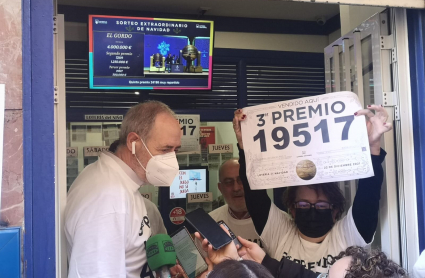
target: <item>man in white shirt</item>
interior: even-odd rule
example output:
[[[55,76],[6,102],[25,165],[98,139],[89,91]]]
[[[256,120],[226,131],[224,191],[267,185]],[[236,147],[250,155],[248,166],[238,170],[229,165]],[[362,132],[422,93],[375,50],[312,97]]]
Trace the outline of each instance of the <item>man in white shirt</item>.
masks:
[[[150,221],[151,235],[153,236],[157,234],[167,234],[167,231],[163,222],[162,216],[161,215],[156,204],[151,201],[148,199],[144,199],[145,206],[147,211],[147,215]],[[120,142],[118,139],[111,144],[108,151],[115,154]]]
[[[150,221],[151,225],[150,224],[151,231],[151,235],[153,236],[157,234],[167,234],[167,231],[165,226],[161,215],[158,209],[157,205],[148,199],[144,199],[145,206],[147,211],[147,215]]]
[[[256,232],[254,225],[246,206],[243,186],[239,174],[239,163],[237,158],[232,158],[232,159],[225,161],[221,166],[219,170],[219,180],[218,187],[227,204],[218,208],[210,213],[210,216],[217,222],[221,220],[225,222],[236,236],[240,236],[256,243],[262,246],[260,238]]]
[[[137,105],[129,110],[122,123],[120,134],[120,142],[115,154],[106,151],[100,155],[98,161],[86,167],[73,183],[69,192],[65,214],[65,231],[67,243],[69,266],[69,277],[74,278],[93,277],[154,278],[152,271],[148,268],[145,247],[145,243],[151,235],[151,222],[149,218],[144,199],[138,191],[141,185],[148,183],[159,186],[170,186],[178,171],[178,165],[175,152],[181,145],[181,130],[173,112],[164,103],[153,101]]]

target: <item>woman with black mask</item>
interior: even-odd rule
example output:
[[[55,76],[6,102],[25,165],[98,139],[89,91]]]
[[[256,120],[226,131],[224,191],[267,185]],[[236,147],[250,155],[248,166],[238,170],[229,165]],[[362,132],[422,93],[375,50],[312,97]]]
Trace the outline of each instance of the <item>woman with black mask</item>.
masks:
[[[315,272],[326,273],[333,262],[333,258],[350,246],[356,246],[367,247],[372,241],[377,225],[381,186],[383,181],[383,170],[381,164],[387,154],[380,147],[381,136],[392,128],[391,124],[387,123],[388,115],[383,106],[369,105],[367,109],[358,111],[355,115],[365,115],[374,172],[375,176],[359,180],[357,193],[352,207],[348,211],[346,216],[340,219],[344,211],[344,197],[335,183],[292,187],[288,187],[284,200],[289,210],[289,214],[280,210],[272,203],[265,190],[251,190],[246,175],[245,152],[244,154],[240,122],[246,119],[242,109],[236,110],[233,125],[238,142],[239,152],[240,176],[244,187],[246,204],[257,232],[260,236],[268,255],[275,259],[287,258],[303,265],[308,269]]]

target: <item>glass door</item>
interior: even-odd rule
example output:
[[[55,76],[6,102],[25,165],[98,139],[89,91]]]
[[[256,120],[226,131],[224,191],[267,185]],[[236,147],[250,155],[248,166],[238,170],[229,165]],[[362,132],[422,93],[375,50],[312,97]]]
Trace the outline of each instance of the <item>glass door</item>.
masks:
[[[352,31],[325,48],[325,58],[326,92],[351,91],[357,94],[364,107],[370,104],[384,105],[390,116],[389,122],[393,122],[395,114],[395,104],[392,100],[392,53],[394,49],[393,38],[390,34],[389,10],[373,16]],[[397,173],[395,139],[394,133],[388,131],[383,138],[382,147],[387,153],[384,165],[385,176],[381,194],[379,222],[373,245],[385,252],[395,261],[401,263],[400,246],[399,223],[398,215],[399,211],[397,183]],[[347,199],[347,207],[352,205],[356,191],[356,181],[351,181],[341,182],[340,187],[343,191]]]

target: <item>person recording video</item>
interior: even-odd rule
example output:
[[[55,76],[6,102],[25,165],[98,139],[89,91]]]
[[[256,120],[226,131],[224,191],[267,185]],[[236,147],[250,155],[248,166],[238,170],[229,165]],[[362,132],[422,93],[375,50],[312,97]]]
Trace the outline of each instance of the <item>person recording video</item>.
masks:
[[[194,236],[201,242],[202,248],[207,254],[208,256],[206,261],[209,263],[209,270],[201,277],[205,277],[208,273],[208,278],[215,277],[219,278],[223,277],[247,277],[241,268],[241,263],[250,268],[253,273],[250,277],[267,278],[271,277],[284,278],[316,278],[320,275],[318,274],[306,269],[301,265],[287,259],[283,258],[280,262],[271,258],[262,250],[260,246],[239,236],[238,239],[242,246],[238,251],[237,246],[232,242],[218,250],[214,250],[208,240],[203,238],[197,231]],[[231,270],[234,269],[239,276],[230,276],[234,274]],[[222,224],[222,229],[228,234],[229,234]]]
[[[381,165],[387,153],[379,147],[382,135],[392,129],[391,123],[387,123],[388,115],[383,106],[369,105],[367,109],[358,111],[355,115],[365,115],[373,168],[375,176],[359,180],[357,193],[353,205],[348,211],[346,217],[341,217],[344,211],[344,198],[336,183],[290,187],[286,190],[284,199],[290,213],[283,212],[272,203],[265,190],[251,190],[247,179],[244,147],[242,141],[241,122],[246,119],[242,109],[236,110],[233,122],[234,130],[237,138],[239,150],[240,177],[244,188],[246,204],[257,232],[260,236],[266,251],[268,255],[275,259],[287,258],[301,264],[305,267],[316,272],[326,273],[332,262],[332,258],[336,256],[350,246],[358,246],[365,247],[371,244],[377,226],[380,195],[384,173]]]

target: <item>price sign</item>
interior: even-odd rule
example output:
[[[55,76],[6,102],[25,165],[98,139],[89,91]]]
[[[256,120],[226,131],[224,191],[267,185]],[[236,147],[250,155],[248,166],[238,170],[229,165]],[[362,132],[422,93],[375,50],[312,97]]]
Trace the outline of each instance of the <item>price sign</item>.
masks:
[[[181,128],[182,132],[181,147],[179,152],[186,152],[195,151],[200,152],[199,135],[200,137],[200,115],[177,115]]]
[[[363,108],[356,94],[349,92],[338,92],[329,94],[244,108],[243,113],[247,115],[247,119],[242,122],[242,136],[247,166],[247,176],[252,189],[261,189],[339,181],[369,177],[374,175],[371,161],[368,138],[364,116],[355,117],[354,113]]]

